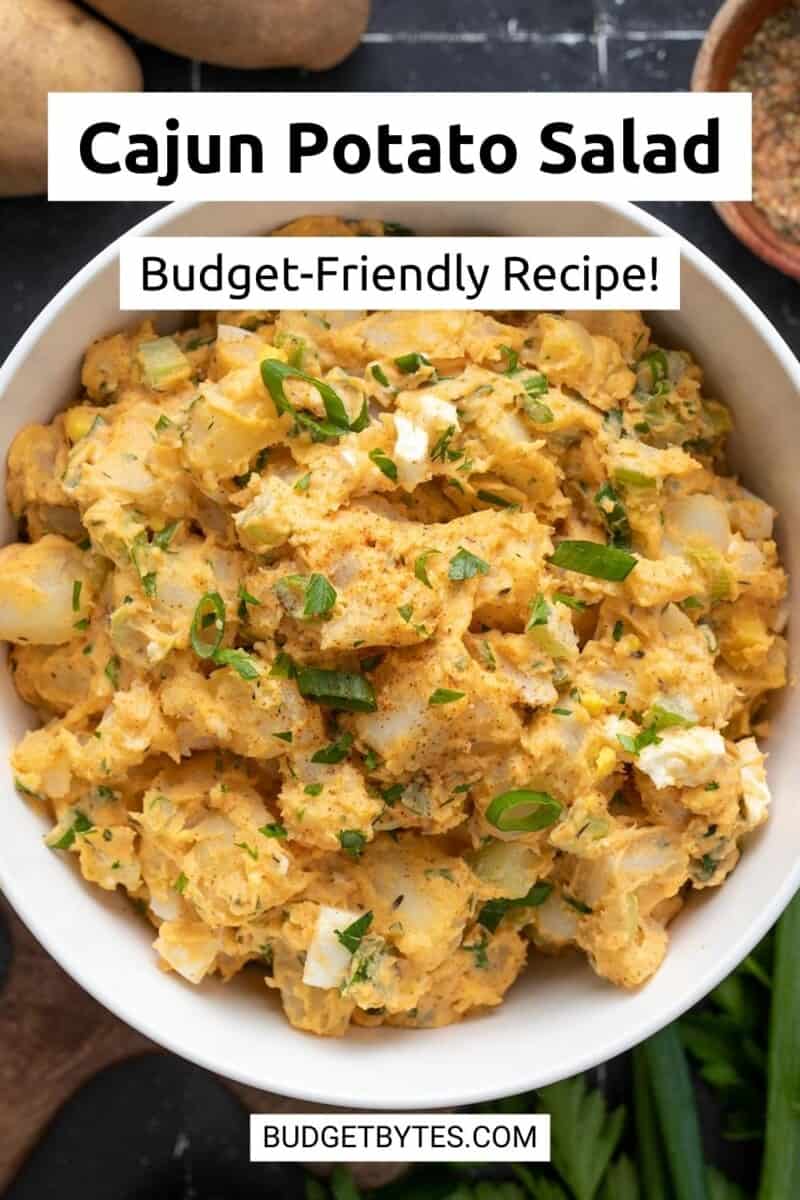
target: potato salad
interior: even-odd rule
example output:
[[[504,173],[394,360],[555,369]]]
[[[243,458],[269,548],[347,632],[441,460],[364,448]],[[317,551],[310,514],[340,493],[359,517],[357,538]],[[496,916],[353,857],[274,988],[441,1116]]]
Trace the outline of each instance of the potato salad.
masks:
[[[192,982],[256,970],[297,1029],[342,1036],[351,1024],[437,1027],[499,1004],[531,956],[579,951],[610,984],[637,988],[656,971],[667,950],[668,926],[691,891],[719,886],[736,864],[746,834],[768,818],[763,702],[786,682],[785,579],[773,539],[773,510],[724,470],[729,411],[704,391],[702,371],[687,352],[661,346],[635,312],[568,313],[221,311],[167,336],[147,324],[100,339],[85,354],[80,395],[49,424],[24,427],[8,454],[8,497],[21,540],[0,550],[0,637],[8,640],[15,688],[42,718],[12,755],[17,791],[51,818],[44,851],[72,859],[89,882],[128,895],[149,923],[157,965]],[[282,233],[384,234],[397,229],[325,219],[299,221]]]

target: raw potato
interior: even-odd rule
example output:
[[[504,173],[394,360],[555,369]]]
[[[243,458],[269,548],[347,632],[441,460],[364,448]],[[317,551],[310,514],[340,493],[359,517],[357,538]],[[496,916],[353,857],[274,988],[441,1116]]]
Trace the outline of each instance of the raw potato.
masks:
[[[0,109],[4,115],[0,135],[0,196],[35,194],[46,190],[47,100],[48,91],[141,91],[142,73],[133,52],[116,33],[65,0],[0,0],[0,58],[4,66],[0,75]]]
[[[370,0],[294,0],[150,0],[88,0],[91,6],[127,30],[165,50],[197,60],[237,68],[302,67],[317,71],[327,69],[340,62],[355,49],[368,21]]]

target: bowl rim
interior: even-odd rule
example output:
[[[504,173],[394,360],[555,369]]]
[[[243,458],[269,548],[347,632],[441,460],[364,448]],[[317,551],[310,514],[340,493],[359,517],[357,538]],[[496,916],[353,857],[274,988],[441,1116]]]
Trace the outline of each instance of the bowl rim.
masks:
[[[387,1077],[380,1105],[360,1105],[366,1111],[420,1111],[474,1104],[525,1091],[579,1074],[627,1051],[679,1017],[717,986],[747,955],[772,926],[800,886],[800,856],[766,905],[743,923],[737,936],[706,970],[698,972],[694,984],[666,1004],[659,1005],[632,1025],[626,1021],[617,1036],[604,1042],[601,1059],[591,1048],[573,1051],[547,1072],[537,1071],[534,1062],[525,1070],[518,1058],[503,1065],[504,1082],[488,1084],[478,1080],[469,1088],[450,1086],[445,1078],[426,1084],[427,1098],[417,1104],[392,1091],[393,1081]],[[354,1100],[337,1073],[310,1081],[265,1076],[260,1070],[230,1069],[210,1052],[192,1042],[191,1030],[163,1030],[157,1012],[150,1016],[138,1009],[134,996],[119,995],[105,977],[88,982],[46,924],[26,914],[25,889],[14,874],[0,881],[4,894],[23,923],[62,969],[99,1003],[155,1044],[205,1069],[248,1086],[299,1101],[353,1109]],[[696,246],[650,213],[627,201],[587,201],[638,228],[634,233],[678,237],[682,256],[731,301],[760,334],[800,394],[800,363],[783,337],[741,287]],[[24,358],[50,323],[94,275],[115,260],[123,237],[158,234],[159,228],[211,202],[189,201],[170,204],[137,223],[97,254],[56,293],[23,334],[0,369],[0,397]],[[516,208],[536,204],[536,200],[518,202]]]

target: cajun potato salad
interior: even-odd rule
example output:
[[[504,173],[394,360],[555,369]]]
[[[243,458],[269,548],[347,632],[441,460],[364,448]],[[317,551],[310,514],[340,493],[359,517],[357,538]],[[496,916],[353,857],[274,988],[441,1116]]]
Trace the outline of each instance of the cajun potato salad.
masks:
[[[50,424],[23,428],[8,455],[8,496],[22,540],[0,551],[0,625],[18,692],[42,717],[12,756],[18,791],[50,815],[49,851],[75,858],[85,878],[106,890],[123,889],[153,926],[156,962],[194,984],[251,966],[279,996],[289,1022],[304,1031],[339,1036],[355,1025],[440,1026],[500,1003],[530,957],[578,948],[600,976],[627,989],[646,982],[666,954],[668,925],[691,890],[719,886],[736,864],[744,836],[767,818],[763,700],[786,682],[785,577],[775,550],[772,509],[724,471],[727,408],[704,394],[701,370],[686,352],[660,347],[638,313],[250,312],[203,314],[192,327],[165,338],[149,324],[99,340],[86,351],[80,396]],[[382,225],[306,219],[281,232],[382,234]]]

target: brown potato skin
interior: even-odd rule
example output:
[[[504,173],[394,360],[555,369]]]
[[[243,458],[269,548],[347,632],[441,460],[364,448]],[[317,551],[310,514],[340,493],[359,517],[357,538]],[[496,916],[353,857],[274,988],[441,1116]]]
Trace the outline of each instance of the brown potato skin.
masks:
[[[302,67],[316,71],[328,69],[346,58],[357,45],[368,20],[371,0],[189,0],[87,0],[91,7],[142,39],[179,55],[218,65],[249,69],[272,67]]]
[[[66,0],[0,0],[0,108],[4,116],[0,130],[0,196],[35,194],[46,190],[47,110],[47,91],[141,91],[142,75],[136,56],[116,33]]]

